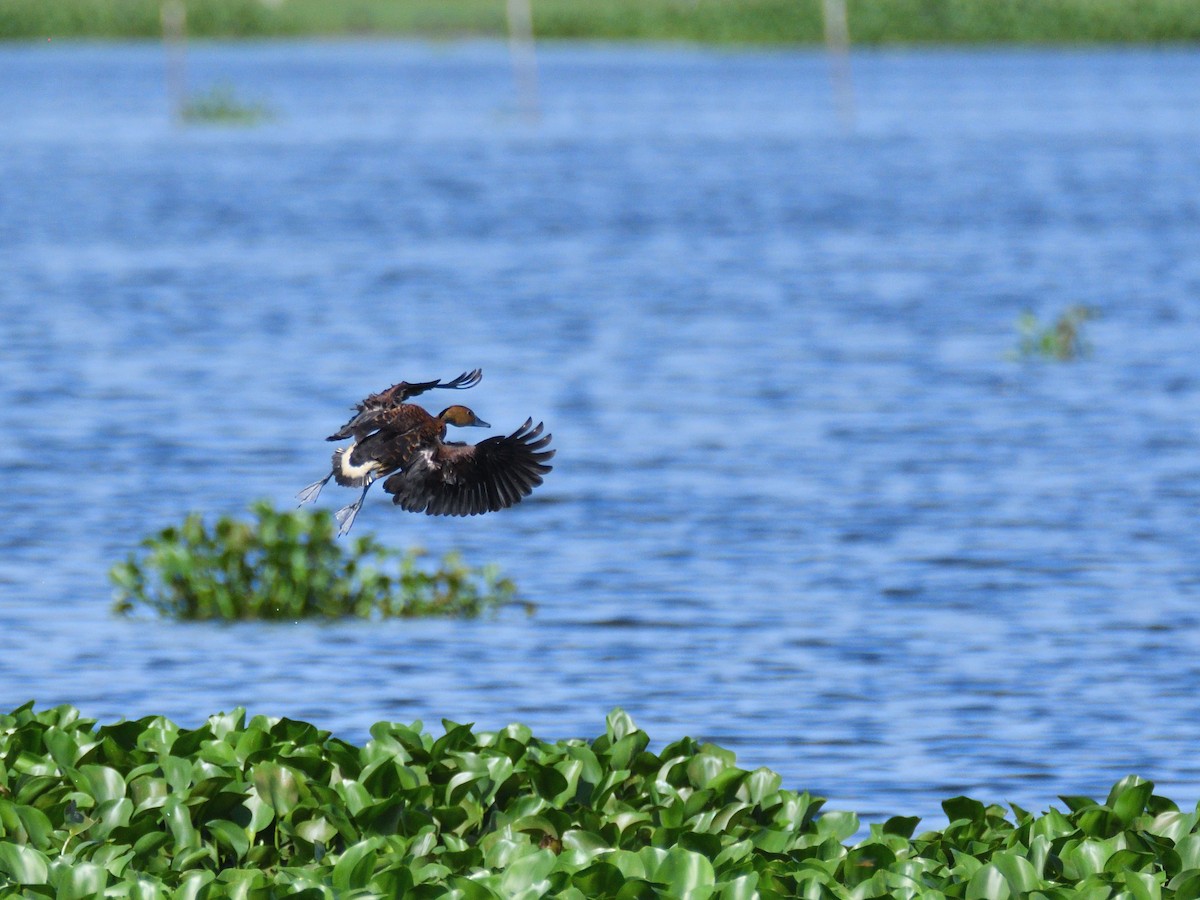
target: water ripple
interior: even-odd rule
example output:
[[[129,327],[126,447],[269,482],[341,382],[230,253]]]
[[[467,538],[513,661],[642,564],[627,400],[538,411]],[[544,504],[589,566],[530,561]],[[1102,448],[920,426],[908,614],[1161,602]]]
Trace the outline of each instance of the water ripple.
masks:
[[[0,344],[0,631],[0,700],[74,703],[101,720],[165,713],[188,725],[230,706],[308,719],[358,741],[376,719],[527,723],[545,737],[597,734],[607,710],[622,704],[661,742],[689,732],[875,819],[899,812],[940,820],[939,800],[961,791],[1042,809],[1059,793],[1099,793],[1133,770],[1185,805],[1200,794],[1196,764],[1200,571],[1200,381],[1196,376],[1200,143],[1197,56],[1171,51],[869,53],[854,58],[860,117],[853,134],[839,128],[819,54],[557,47],[542,50],[545,119],[533,127],[515,118],[503,47],[487,43],[444,46],[380,43],[194,46],[190,62],[197,87],[223,78],[279,114],[258,129],[173,129],[163,104],[158,48],[138,45],[0,48]],[[501,516],[453,522],[402,516],[376,497],[359,520],[387,543],[497,562],[541,608],[489,621],[227,627],[113,619],[105,573],[146,535],[194,510],[235,513],[260,496],[284,505],[327,464],[322,438],[356,398],[400,378],[445,376],[478,365],[488,374],[470,402],[497,425],[544,417],[559,448],[555,472],[531,502]],[[1090,357],[1071,365],[1014,363],[1015,320],[1027,308],[1046,318],[1080,301],[1096,308]]]

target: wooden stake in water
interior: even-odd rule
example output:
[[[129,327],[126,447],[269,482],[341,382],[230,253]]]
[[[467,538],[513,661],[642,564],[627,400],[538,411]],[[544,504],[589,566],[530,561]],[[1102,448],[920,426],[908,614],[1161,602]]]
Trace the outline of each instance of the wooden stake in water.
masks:
[[[186,10],[183,0],[163,0],[161,7],[161,17],[165,56],[165,70],[168,99],[176,122],[183,122],[187,98],[186,41]]]
[[[846,0],[822,0],[824,20],[825,42],[829,57],[831,78],[838,115],[844,127],[852,129],[856,120],[855,101],[849,55],[850,41]]]
[[[534,43],[531,0],[507,0],[507,17],[510,54],[512,61],[518,97],[518,106],[524,118],[535,121],[540,117],[537,68]]]

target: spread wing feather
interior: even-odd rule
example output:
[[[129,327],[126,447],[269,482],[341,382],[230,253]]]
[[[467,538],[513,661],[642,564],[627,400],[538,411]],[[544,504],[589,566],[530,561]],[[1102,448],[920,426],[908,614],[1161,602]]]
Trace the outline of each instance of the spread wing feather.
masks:
[[[469,516],[510,507],[519,502],[543,481],[543,476],[553,468],[548,463],[556,451],[547,448],[552,435],[542,435],[543,425],[534,426],[531,419],[510,435],[488,438],[474,445],[450,442],[419,450],[408,459],[402,470],[394,473],[384,481],[383,490],[394,495],[393,502],[406,510],[434,515]]]

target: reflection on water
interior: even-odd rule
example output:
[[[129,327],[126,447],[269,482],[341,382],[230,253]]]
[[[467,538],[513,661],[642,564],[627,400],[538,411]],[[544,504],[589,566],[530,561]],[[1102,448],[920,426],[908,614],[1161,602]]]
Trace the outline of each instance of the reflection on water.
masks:
[[[529,723],[540,736],[597,735],[609,708],[622,704],[660,743],[688,733],[733,747],[744,766],[768,765],[842,808],[940,817],[939,800],[957,792],[1044,809],[1058,792],[1098,794],[1132,770],[1184,803],[1196,798],[1200,469],[1200,245],[1200,60],[1187,53],[906,53],[857,56],[858,130],[840,129],[820,55],[552,47],[541,54],[543,121],[534,128],[517,116],[501,45],[334,44],[197,45],[190,60],[195,82],[225,80],[278,115],[255,129],[172,128],[154,46],[17,46],[0,49],[0,476],[1,704],[72,702],[102,720],[164,713],[188,725],[230,706],[308,719],[358,741],[376,719]],[[282,505],[328,465],[327,435],[358,397],[398,379],[445,378],[480,365],[486,374],[469,403],[500,432],[542,417],[556,436],[556,470],[528,504],[472,521],[404,516],[376,495],[357,521],[389,544],[462,549],[469,562],[497,561],[541,610],[491,621],[229,627],[113,620],[105,571],[146,535],[194,510],[235,513],[262,496]],[[1096,308],[1091,358],[1065,365],[1011,361],[1024,309],[1048,319],[1076,302]]]

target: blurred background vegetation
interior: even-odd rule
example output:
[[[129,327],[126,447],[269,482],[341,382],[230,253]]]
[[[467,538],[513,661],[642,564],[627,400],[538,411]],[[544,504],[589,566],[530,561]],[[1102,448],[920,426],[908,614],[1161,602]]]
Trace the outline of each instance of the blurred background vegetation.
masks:
[[[1102,42],[1137,43],[1200,41],[1200,4],[1194,0],[847,0],[850,39],[857,44],[912,43],[1079,43]],[[817,43],[823,39],[822,0],[607,0],[603,4],[578,0],[532,0],[535,36],[546,38],[643,39],[738,43],[787,44]],[[377,34],[449,37],[504,34],[506,27],[505,0],[348,0],[332,4],[326,0],[187,0],[188,29],[193,36],[234,37]],[[148,37],[160,34],[160,0],[5,0],[0,5],[0,39],[79,37]]]

